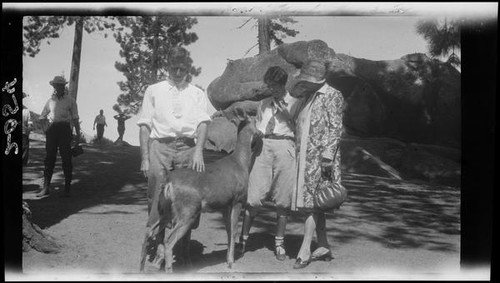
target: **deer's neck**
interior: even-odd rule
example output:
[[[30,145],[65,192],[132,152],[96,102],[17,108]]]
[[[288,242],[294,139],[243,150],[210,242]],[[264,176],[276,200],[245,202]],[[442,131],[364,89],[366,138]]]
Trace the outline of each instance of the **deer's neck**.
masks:
[[[237,143],[234,150],[233,155],[240,164],[245,168],[249,169],[251,160],[251,138],[246,134],[242,132],[238,135]]]

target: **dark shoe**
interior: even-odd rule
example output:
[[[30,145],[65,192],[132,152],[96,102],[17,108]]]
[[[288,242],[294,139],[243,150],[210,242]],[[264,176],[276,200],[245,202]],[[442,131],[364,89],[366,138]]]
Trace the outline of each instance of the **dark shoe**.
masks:
[[[280,245],[275,247],[275,253],[276,259],[280,261],[284,261],[286,258],[286,252],[284,246]]]
[[[236,247],[237,250],[241,255],[245,253],[246,251],[247,241],[245,240],[241,237],[240,236],[239,242]]]
[[[48,186],[44,186],[44,187],[41,191],[36,194],[36,197],[39,197],[48,196],[50,192],[49,189],[49,187]]]
[[[70,197],[70,193],[71,181],[66,181],[66,182],[63,194],[59,197],[61,197],[65,198]]]
[[[300,269],[304,268],[309,265],[310,261],[311,262],[309,258],[309,260],[305,260],[305,261],[300,258],[297,258],[297,259],[293,267],[293,269]]]
[[[52,176],[52,174],[50,173],[44,172],[44,176],[43,185],[42,189],[36,194],[36,197],[39,197],[48,196],[50,192],[50,184]]]
[[[318,256],[312,255],[310,260],[313,261],[331,261],[333,257],[332,256],[331,250],[327,250],[329,251],[323,254]]]

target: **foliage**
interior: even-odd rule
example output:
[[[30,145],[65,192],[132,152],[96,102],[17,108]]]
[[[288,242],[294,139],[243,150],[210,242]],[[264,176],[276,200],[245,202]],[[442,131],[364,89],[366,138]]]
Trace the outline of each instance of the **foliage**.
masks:
[[[417,33],[423,36],[428,43],[429,52],[431,56],[435,57],[442,56],[448,56],[447,62],[456,66],[460,66],[460,60],[457,54],[454,51],[461,48],[460,23],[458,20],[450,20],[444,19],[444,21],[440,22],[436,19],[432,19],[418,22],[416,27]]]
[[[127,17],[117,17],[120,24],[114,35],[121,48],[120,55],[126,62],[115,62],[115,68],[125,76],[126,81],[117,82],[122,92],[117,99],[118,103],[112,108],[119,113],[129,113],[136,114],[140,108],[143,94],[147,86],[155,83],[161,80],[166,76],[167,58],[168,52],[172,47],[189,45],[197,40],[198,36],[194,33],[187,31],[198,22],[196,18],[184,16],[131,16]],[[192,76],[197,76],[201,72],[201,68],[197,68],[192,65],[188,79],[189,81]]]
[[[245,25],[252,20],[256,20],[255,25],[266,25],[260,27],[258,31],[262,30],[267,33],[267,36],[257,35],[258,41],[263,40],[267,42],[259,42],[253,46],[246,52],[244,56],[250,52],[255,46],[261,45],[268,46],[264,49],[270,50],[272,44],[278,46],[284,43],[283,39],[287,37],[287,36],[294,37],[299,33],[298,31],[288,28],[287,25],[296,23],[298,22],[291,17],[287,16],[263,16],[259,17],[253,17],[249,19],[242,25],[238,28],[242,28]],[[265,50],[259,50],[259,54],[260,53]]]
[[[28,55],[31,57],[35,57],[40,52],[40,48],[43,42],[47,42],[50,45],[52,39],[60,37],[63,27],[68,26],[72,26],[81,16],[24,16],[23,31],[23,55]],[[112,30],[116,27],[112,17],[83,16],[84,30],[88,33],[103,32],[105,38],[107,35],[106,30]]]
[[[278,46],[284,43],[282,39],[288,37],[286,36],[294,37],[300,32],[290,29],[285,25],[298,23],[293,18],[286,16],[279,16],[275,18],[271,18],[269,29],[269,33],[271,42]]]

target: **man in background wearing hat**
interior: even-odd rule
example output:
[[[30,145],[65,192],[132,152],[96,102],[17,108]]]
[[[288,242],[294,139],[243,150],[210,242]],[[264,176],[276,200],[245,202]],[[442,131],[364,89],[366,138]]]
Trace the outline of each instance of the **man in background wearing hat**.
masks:
[[[296,84],[290,92],[293,97],[302,98],[305,103],[297,118],[296,136],[297,156],[297,185],[292,197],[292,210],[304,213],[306,217],[303,241],[293,268],[297,269],[306,267],[310,262],[318,260],[330,260],[332,256],[326,233],[326,221],[324,211],[315,209],[313,201],[315,192],[322,177],[340,184],[340,151],[338,151],[340,140],[344,130],[342,121],[345,106],[342,93],[326,83],[325,77],[327,68],[324,62],[316,60],[311,60],[303,65]],[[310,248],[314,230],[316,230],[318,244],[318,248],[311,254]]]
[[[76,101],[67,93],[66,88],[67,81],[61,76],[57,76],[49,83],[54,87],[54,92],[52,96],[45,105],[39,118],[44,126],[46,137],[46,145],[45,143],[46,152],[43,187],[37,196],[45,196],[51,192],[49,188],[55,165],[57,152],[58,148],[62,159],[62,164],[65,180],[64,194],[62,196],[69,197],[72,178],[72,159],[71,152],[72,130],[75,126],[77,140],[80,136],[80,130],[79,119]]]
[[[275,238],[275,255],[278,260],[282,261],[286,259],[286,252],[284,246],[284,237],[287,220],[287,214],[290,209],[292,192],[295,187],[296,176],[295,159],[295,126],[293,121],[301,101],[290,96],[285,87],[288,77],[287,72],[278,66],[273,66],[268,69],[264,75],[264,82],[271,93],[270,97],[261,100],[257,112],[256,126],[264,135],[262,149],[257,155],[249,176],[248,193],[247,203],[240,242],[242,251],[244,252],[250,229],[259,208],[263,206],[263,201],[270,198],[276,207],[277,220]]]

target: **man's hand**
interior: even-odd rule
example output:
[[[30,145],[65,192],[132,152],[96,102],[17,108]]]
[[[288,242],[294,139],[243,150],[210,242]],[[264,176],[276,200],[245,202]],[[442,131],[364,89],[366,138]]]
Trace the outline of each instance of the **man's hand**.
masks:
[[[141,163],[141,167],[140,169],[143,173],[143,175],[147,178],[148,178],[149,172],[149,160],[145,159],[142,159]]]
[[[321,162],[321,173],[323,178],[330,180],[332,180],[332,176],[331,176],[333,169],[333,161],[328,159],[323,158]]]
[[[205,168],[204,160],[203,155],[203,151],[197,148],[198,149],[195,149],[193,156],[192,169],[198,172],[204,172]]]

